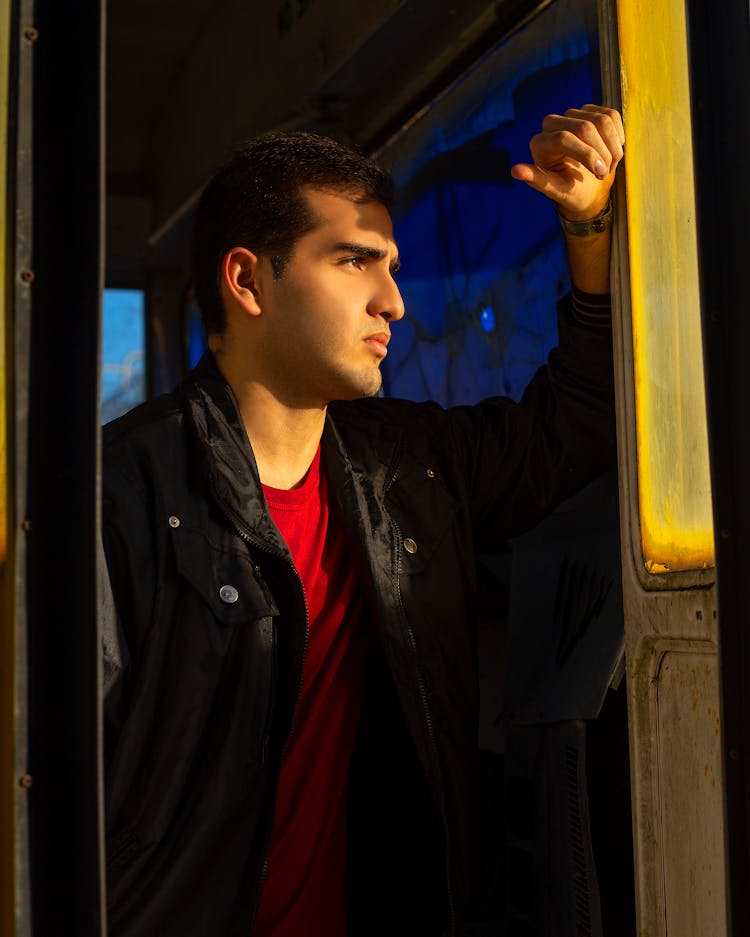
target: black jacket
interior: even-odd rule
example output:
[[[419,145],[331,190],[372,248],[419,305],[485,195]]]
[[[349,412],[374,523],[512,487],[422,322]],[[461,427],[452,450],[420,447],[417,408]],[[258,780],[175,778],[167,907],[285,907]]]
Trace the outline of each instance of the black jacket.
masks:
[[[108,897],[111,937],[247,937],[261,885],[278,771],[298,692],[306,643],[306,612],[303,592],[288,552],[265,506],[252,452],[232,394],[209,357],[174,392],[144,405],[106,427],[104,453],[104,541],[118,620],[105,626]],[[367,593],[376,640],[369,700],[352,772],[349,893],[352,935],[458,933],[469,892],[473,793],[478,707],[474,613],[476,552],[488,551],[527,528],[612,463],[614,445],[609,321],[561,303],[559,346],[531,383],[519,405],[501,397],[459,409],[376,398],[331,404],[322,443],[331,495]]]

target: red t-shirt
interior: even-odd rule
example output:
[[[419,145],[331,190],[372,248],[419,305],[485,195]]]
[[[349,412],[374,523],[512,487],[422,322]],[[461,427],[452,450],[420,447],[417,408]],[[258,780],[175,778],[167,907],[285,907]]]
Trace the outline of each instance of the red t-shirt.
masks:
[[[289,491],[262,486],[272,516],[289,547],[306,594],[309,617],[309,638],[303,673],[303,684],[295,715],[294,726],[280,776],[270,859],[252,937],[346,937],[344,874],[346,839],[346,778],[362,705],[368,646],[363,601],[339,526],[329,514],[327,485],[319,450],[301,486]]]

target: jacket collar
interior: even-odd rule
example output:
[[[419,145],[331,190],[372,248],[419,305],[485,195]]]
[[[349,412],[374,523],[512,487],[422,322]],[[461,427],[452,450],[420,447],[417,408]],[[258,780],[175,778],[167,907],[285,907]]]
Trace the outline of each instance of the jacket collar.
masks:
[[[211,353],[207,351],[180,387],[185,412],[197,445],[196,450],[201,470],[219,504],[246,536],[261,541],[272,549],[286,553],[286,546],[268,512],[262,492],[257,465],[234,394],[219,369]],[[322,441],[325,462],[329,470],[340,483],[347,477],[381,503],[393,479],[403,446],[403,431],[374,412],[366,400],[351,402],[336,402],[329,406]]]
[[[183,408],[196,445],[197,469],[205,479],[218,505],[243,536],[275,552],[287,554],[287,548],[268,512],[262,492],[257,465],[234,394],[218,368],[212,354],[207,351],[179,388],[183,401]]]

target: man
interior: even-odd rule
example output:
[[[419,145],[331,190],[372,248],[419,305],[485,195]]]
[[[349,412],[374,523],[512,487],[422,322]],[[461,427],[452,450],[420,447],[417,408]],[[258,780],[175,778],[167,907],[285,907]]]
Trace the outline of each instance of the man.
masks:
[[[498,398],[454,410],[375,397],[392,328],[405,313],[395,278],[399,260],[388,209],[390,180],[376,165],[327,139],[305,134],[268,135],[250,143],[211,179],[197,209],[194,246],[195,283],[211,351],[178,389],[109,424],[104,447],[104,538],[117,618],[105,624],[109,924],[112,937],[459,935],[470,893],[474,757],[476,753],[477,693],[473,607],[476,550],[525,530],[611,463],[613,447],[608,299],[610,190],[625,138],[617,111],[590,105],[548,117],[531,145],[534,163],[515,165],[511,174],[554,199],[565,229],[575,297],[561,309],[560,344],[518,404]]]

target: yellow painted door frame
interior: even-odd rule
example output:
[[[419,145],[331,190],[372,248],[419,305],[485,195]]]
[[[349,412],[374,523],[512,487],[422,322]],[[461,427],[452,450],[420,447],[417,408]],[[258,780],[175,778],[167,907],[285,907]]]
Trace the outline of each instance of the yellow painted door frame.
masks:
[[[618,218],[613,267],[623,583],[638,937],[727,935],[726,880],[718,645],[712,505],[707,438],[693,174],[693,154],[685,8],[678,0],[600,0],[601,20],[609,56],[604,75],[611,101],[622,108],[626,131],[625,163],[616,194]]]

